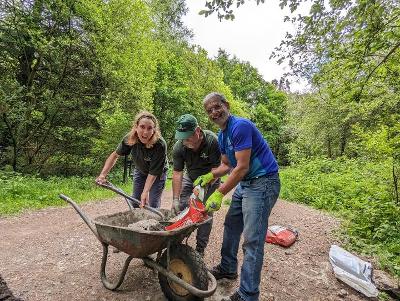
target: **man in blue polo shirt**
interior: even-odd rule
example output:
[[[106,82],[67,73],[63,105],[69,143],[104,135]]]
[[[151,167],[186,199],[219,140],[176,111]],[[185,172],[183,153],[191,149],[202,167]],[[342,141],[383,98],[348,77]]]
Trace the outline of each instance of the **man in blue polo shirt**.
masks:
[[[221,165],[210,172],[196,179],[195,184],[204,185],[230,172],[226,180],[208,199],[206,203],[206,209],[212,212],[220,209],[223,196],[236,187],[228,212],[225,218],[223,241],[221,252],[221,262],[210,271],[218,279],[224,278],[231,279],[237,279],[238,264],[237,255],[241,234],[243,233],[243,249],[244,257],[241,269],[240,285],[238,290],[226,300],[243,301],[254,301],[259,300],[259,292],[260,276],[263,263],[265,235],[267,231],[269,215],[278,198],[280,190],[280,183],[277,162],[270,148],[260,132],[250,120],[231,115],[229,109],[229,103],[222,94],[213,92],[205,97],[203,103],[210,120],[220,127],[218,141],[222,156]]]

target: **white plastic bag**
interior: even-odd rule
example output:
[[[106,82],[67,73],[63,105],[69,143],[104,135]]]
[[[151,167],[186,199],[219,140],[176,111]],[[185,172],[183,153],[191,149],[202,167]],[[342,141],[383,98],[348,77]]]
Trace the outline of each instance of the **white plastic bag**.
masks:
[[[368,262],[366,262],[336,245],[332,245],[330,249],[329,255],[329,259],[331,263],[336,277],[342,281],[363,294],[368,297],[378,297],[378,290],[372,282],[372,265]]]

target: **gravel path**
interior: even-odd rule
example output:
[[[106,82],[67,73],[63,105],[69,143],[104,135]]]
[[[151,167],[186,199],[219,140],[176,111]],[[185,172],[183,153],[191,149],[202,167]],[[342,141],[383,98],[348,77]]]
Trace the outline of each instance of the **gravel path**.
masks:
[[[12,217],[0,218],[1,239],[0,250],[0,273],[16,296],[28,301],[43,300],[166,300],[161,291],[156,273],[144,267],[141,260],[135,259],[131,262],[125,280],[119,290],[113,292],[104,288],[100,280],[99,271],[102,254],[101,245],[71,206],[59,208],[49,208]],[[280,200],[274,208],[270,220],[270,225],[277,224],[296,228],[300,234],[299,239],[292,247],[285,249],[274,245],[266,244],[261,286],[260,300],[288,301],[293,300],[368,300],[360,294],[335,279],[328,260],[328,252],[331,244],[337,243],[331,232],[340,225],[336,219],[321,212],[301,205]],[[211,267],[219,262],[224,217],[228,206],[223,206],[221,210],[215,214],[212,235],[204,259],[207,266]],[[120,197],[108,201],[86,203],[81,207],[88,216],[93,217],[127,210],[126,204]],[[218,282],[218,291],[208,301],[219,301],[222,295],[233,293],[238,284],[238,280],[232,281],[223,280]],[[126,256],[124,253],[111,254],[107,271],[111,277],[119,272]],[[171,196],[165,194],[163,208],[169,208]],[[189,240],[189,244],[194,246],[194,234]]]

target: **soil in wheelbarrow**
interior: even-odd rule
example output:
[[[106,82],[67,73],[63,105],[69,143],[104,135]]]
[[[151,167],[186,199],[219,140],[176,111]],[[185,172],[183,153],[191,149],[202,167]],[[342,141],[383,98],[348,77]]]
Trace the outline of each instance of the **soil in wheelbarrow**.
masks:
[[[102,249],[101,245],[72,207],[67,206],[62,208],[53,208],[27,213],[14,217],[0,218],[1,239],[0,246],[0,273],[16,296],[28,301],[45,300],[115,300],[162,301],[166,300],[161,291],[157,276],[153,271],[145,267],[139,258],[132,261],[122,286],[115,292],[103,288],[99,274]],[[346,285],[336,280],[332,272],[328,259],[330,245],[337,242],[332,233],[339,225],[339,221],[321,212],[304,206],[279,200],[272,213],[270,223],[296,228],[300,234],[299,239],[292,247],[285,249],[275,245],[266,244],[260,291],[260,300],[274,301],[323,300],[369,300]],[[219,263],[223,229],[223,220],[228,207],[224,206],[214,216],[214,223],[209,245],[206,251],[204,260],[207,266],[211,267]],[[121,197],[106,201],[88,203],[81,207],[91,218],[127,210],[125,202]],[[107,271],[111,277],[118,275],[127,254],[110,252]],[[233,293],[240,280],[230,281],[218,281],[218,292],[206,300],[217,301],[224,295]],[[162,208],[170,208],[171,202],[170,191],[164,193]],[[187,243],[195,246],[194,232]],[[241,263],[242,255],[241,249],[238,256]]]
[[[134,231],[140,230],[153,231],[165,231],[164,227],[161,223],[154,219],[150,219],[146,220],[141,220],[137,222],[129,224],[128,227]]]

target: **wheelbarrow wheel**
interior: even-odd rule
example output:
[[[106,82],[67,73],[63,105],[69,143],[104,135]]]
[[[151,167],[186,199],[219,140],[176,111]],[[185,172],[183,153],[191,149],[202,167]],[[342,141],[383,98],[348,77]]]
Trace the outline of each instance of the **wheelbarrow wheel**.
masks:
[[[169,254],[170,259],[169,266],[169,270],[174,274],[186,282],[201,290],[207,290],[208,284],[207,269],[200,254],[187,245],[180,244],[171,248]],[[204,300],[196,296],[195,296],[179,285],[160,273],[158,273],[159,282],[162,290],[168,300],[181,301],[193,301]],[[165,268],[167,268],[167,250],[165,250],[160,260],[160,264]]]

